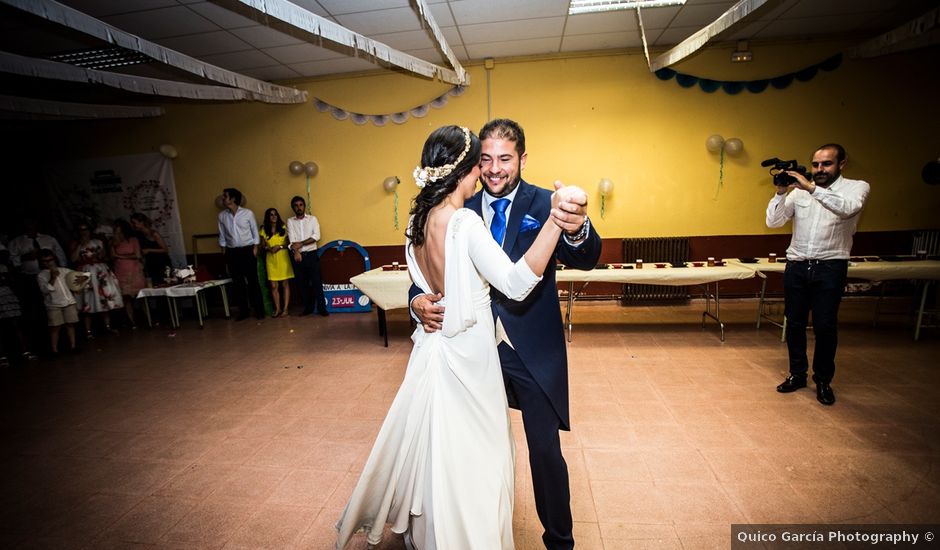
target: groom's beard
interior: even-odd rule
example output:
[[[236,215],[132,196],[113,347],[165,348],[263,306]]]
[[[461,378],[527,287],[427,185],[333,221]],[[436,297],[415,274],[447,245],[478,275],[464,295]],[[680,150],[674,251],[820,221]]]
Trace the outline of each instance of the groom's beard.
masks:
[[[498,194],[494,193],[487,184],[486,176],[484,175],[479,179],[486,193],[495,198],[501,198],[507,196],[513,192],[519,184],[521,180],[521,176],[519,176],[503,187],[502,191]]]

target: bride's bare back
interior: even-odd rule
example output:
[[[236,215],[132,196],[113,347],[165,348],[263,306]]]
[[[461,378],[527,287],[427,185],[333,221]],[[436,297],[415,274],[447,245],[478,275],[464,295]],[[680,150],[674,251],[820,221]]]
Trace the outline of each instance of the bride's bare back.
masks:
[[[425,226],[425,240],[423,245],[414,247],[414,256],[420,270],[430,287],[431,291],[441,295],[445,295],[444,279],[445,257],[445,247],[447,228],[450,220],[457,210],[449,204],[444,204],[431,210]]]

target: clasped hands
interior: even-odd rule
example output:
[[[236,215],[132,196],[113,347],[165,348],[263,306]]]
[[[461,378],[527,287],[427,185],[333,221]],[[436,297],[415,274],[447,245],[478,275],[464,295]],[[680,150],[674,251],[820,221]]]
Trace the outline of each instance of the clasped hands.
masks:
[[[552,221],[568,234],[573,235],[580,231],[587,218],[587,206],[588,198],[586,192],[577,186],[570,185],[566,186],[559,179],[554,182],[555,191],[552,196],[552,208],[551,217]]]
[[[576,186],[565,185],[557,179],[554,183],[555,192],[552,194],[550,219],[566,233],[575,234],[580,231],[587,218],[587,207],[588,197],[584,190]],[[444,307],[436,304],[443,297],[439,294],[423,294],[416,297],[411,303],[411,309],[419,319],[425,332],[434,332],[441,329],[444,315]]]

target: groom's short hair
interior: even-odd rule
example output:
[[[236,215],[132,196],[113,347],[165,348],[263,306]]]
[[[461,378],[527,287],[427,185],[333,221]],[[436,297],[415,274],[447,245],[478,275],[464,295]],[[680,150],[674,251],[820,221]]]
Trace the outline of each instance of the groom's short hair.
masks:
[[[480,131],[479,135],[480,141],[490,138],[502,139],[516,143],[516,150],[520,157],[526,152],[525,143],[525,135],[521,126],[516,122],[510,119],[495,119],[485,124]]]

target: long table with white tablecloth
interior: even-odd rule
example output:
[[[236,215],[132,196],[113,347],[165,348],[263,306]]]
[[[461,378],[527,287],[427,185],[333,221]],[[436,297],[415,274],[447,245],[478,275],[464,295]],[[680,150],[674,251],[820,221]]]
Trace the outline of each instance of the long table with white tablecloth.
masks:
[[[717,285],[720,280],[747,279],[755,277],[754,270],[731,264],[722,266],[710,266],[677,268],[668,266],[660,268],[650,265],[640,269],[627,268],[582,270],[564,269],[556,272],[556,280],[560,283],[568,283],[569,287],[565,322],[570,342],[572,330],[572,314],[574,302],[590,282],[602,282],[669,285],[674,286],[701,285],[705,286],[706,309],[703,313],[703,326],[707,318],[712,318],[718,323],[722,340],[724,340],[724,326],[720,319],[720,305]],[[373,301],[379,308],[380,335],[387,337],[384,311],[408,307],[408,291],[411,281],[407,271],[377,268],[353,277],[349,280]],[[576,292],[574,285],[579,282],[585,284]],[[714,285],[714,291],[709,290],[708,285]]]
[[[151,315],[147,298],[154,297],[167,297],[171,324],[174,329],[180,327],[177,299],[182,298],[194,298],[200,327],[204,326],[203,320],[208,312],[204,291],[213,288],[218,288],[221,295],[226,319],[230,316],[227,293],[225,285],[232,282],[231,278],[207,281],[184,283],[169,286],[141,289],[136,297],[143,300],[146,315],[149,326],[151,322]]]
[[[571,319],[574,303],[590,282],[601,282],[631,284],[646,284],[676,286],[686,286],[699,285],[703,286],[705,301],[705,309],[702,315],[703,328],[707,318],[715,319],[720,331],[720,339],[724,342],[724,325],[720,318],[720,296],[718,290],[718,282],[725,280],[741,280],[755,277],[754,271],[740,266],[729,264],[718,266],[684,264],[687,267],[675,267],[665,264],[659,264],[665,266],[659,269],[653,265],[647,265],[641,269],[622,268],[603,268],[586,271],[570,269],[559,270],[556,274],[556,281],[569,284],[565,323],[570,341],[573,327]],[[574,285],[579,282],[584,283],[580,289],[576,291]],[[714,290],[709,289],[712,284]]]

